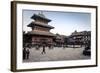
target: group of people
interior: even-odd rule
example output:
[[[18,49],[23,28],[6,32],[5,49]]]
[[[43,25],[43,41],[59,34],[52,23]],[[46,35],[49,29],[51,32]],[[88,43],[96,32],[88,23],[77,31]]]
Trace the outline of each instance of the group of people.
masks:
[[[28,60],[30,55],[30,47],[24,47],[23,50],[23,60]],[[43,46],[41,54],[46,54],[46,49],[45,51],[46,45],[44,44],[43,43],[42,48]]]
[[[24,60],[29,59],[30,52],[29,48],[25,48],[24,46],[23,53],[23,58]]]

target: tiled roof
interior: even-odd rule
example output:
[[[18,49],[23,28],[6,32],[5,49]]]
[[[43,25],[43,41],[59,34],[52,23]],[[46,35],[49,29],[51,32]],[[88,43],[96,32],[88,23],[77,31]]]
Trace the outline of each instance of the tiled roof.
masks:
[[[54,36],[56,35],[50,32],[43,31],[39,31],[33,30],[35,31],[31,31],[27,33],[33,35],[37,35],[50,36]]]
[[[54,27],[47,24],[45,24],[38,22],[31,22],[28,26],[28,27],[39,26],[45,27],[53,29]]]
[[[42,14],[34,14],[31,18],[35,20],[35,19],[40,18],[46,20],[48,22],[52,21],[51,20],[47,18]]]
[[[83,31],[81,32],[76,32],[72,33],[72,36],[74,36],[77,35],[75,36],[82,35],[91,35],[91,32],[89,31]]]

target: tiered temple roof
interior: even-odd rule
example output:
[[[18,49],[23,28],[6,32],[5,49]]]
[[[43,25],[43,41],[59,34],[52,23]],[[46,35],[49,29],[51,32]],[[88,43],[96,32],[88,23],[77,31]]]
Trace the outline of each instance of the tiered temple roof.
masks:
[[[31,22],[28,26],[29,27],[35,28],[40,27],[43,29],[45,28],[49,30],[55,28],[52,26],[48,25],[48,22],[52,21],[51,20],[45,17],[43,13],[38,13],[40,14],[35,14],[30,18],[35,20]],[[32,29],[32,31],[28,32],[28,34],[35,35],[49,36],[56,36],[54,34],[49,31],[43,31],[38,29],[36,30]],[[46,22],[46,23],[45,24],[45,22]],[[36,26],[38,27],[35,27]]]
[[[44,14],[40,13],[39,14],[35,14],[30,18],[36,20],[38,18],[44,20],[46,20],[48,22],[52,21],[51,20],[45,17]]]
[[[30,27],[38,26],[43,27],[53,29],[54,27],[49,25],[38,22],[32,22],[27,26]]]
[[[42,36],[40,35],[45,36],[56,36],[54,34],[50,32],[40,31],[32,31],[28,32],[28,34],[33,35],[37,35]]]

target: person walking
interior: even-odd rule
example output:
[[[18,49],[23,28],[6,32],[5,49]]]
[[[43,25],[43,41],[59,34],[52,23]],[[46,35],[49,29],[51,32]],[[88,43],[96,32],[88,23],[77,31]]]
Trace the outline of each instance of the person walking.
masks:
[[[26,59],[29,59],[30,53],[30,52],[29,48],[26,48]]]
[[[43,44],[43,49],[42,54],[43,54],[47,53],[45,51],[45,44]]]
[[[26,58],[26,48],[24,46],[23,53],[23,60],[27,59]]]

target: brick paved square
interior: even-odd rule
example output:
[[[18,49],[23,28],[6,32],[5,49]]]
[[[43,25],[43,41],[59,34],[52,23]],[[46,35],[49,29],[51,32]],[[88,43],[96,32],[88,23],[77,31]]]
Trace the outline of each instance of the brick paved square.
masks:
[[[54,49],[50,49],[47,47],[45,48],[45,52],[47,53],[43,54],[42,53],[43,48],[42,47],[37,50],[35,49],[37,48],[31,48],[30,51],[30,55],[28,60],[23,60],[23,62],[35,62],[48,61],[60,61],[67,60],[65,61],[70,60],[81,60],[90,59],[90,56],[84,56],[82,53],[84,49],[83,47],[81,48],[70,48],[56,47],[52,48]]]

